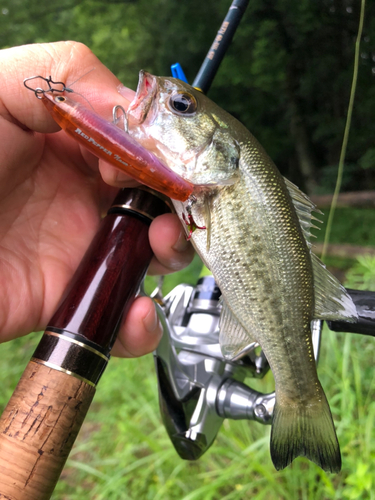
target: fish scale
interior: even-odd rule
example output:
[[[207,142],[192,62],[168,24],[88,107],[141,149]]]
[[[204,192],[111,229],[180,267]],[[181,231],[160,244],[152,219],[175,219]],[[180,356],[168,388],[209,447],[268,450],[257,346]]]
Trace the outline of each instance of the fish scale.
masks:
[[[281,470],[299,455],[305,456],[327,471],[338,472],[341,466],[341,456],[329,406],[317,375],[311,336],[311,321],[315,318],[356,320],[357,315],[354,305],[344,289],[311,252],[310,233],[313,204],[298,188],[283,178],[262,147],[245,127],[205,96],[188,85],[175,79],[156,77],[141,71],[136,97],[130,107],[130,131],[138,141],[146,143],[174,171],[196,185],[193,199],[183,202],[173,201],[176,211],[182,222],[192,216],[192,243],[203,261],[211,271],[222,293],[223,304],[220,322],[220,341],[223,354],[230,361],[255,341],[261,345],[274,375],[276,398],[271,435],[271,455],[276,468]],[[186,115],[181,105],[181,93],[186,104]],[[180,106],[173,106],[177,95]],[[195,226],[208,228],[194,230]]]

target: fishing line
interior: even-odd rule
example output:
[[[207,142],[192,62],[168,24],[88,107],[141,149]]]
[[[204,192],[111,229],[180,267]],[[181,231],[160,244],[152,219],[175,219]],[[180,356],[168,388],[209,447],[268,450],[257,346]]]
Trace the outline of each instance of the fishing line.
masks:
[[[94,66],[93,68],[89,70],[85,73],[82,75],[72,83],[68,86],[71,87],[76,83],[83,78],[88,74],[97,69]],[[96,111],[88,99],[82,94],[74,91],[75,94],[78,95],[84,99],[89,105],[94,112]]]
[[[93,68],[89,70],[78,78],[68,86],[71,87],[80,80],[87,75],[93,71],[97,69],[94,66]]]
[[[341,187],[346,153],[350,129],[355,96],[358,77],[358,73],[360,53],[360,43],[362,36],[364,22],[365,8],[365,4],[366,0],[361,0],[361,5],[359,25],[355,46],[355,51],[353,75],[350,97],[344,134],[340,155],[337,179],[334,193],[331,204],[325,235],[321,259],[323,263],[326,256],[332,225],[334,215],[337,204],[338,197]]]

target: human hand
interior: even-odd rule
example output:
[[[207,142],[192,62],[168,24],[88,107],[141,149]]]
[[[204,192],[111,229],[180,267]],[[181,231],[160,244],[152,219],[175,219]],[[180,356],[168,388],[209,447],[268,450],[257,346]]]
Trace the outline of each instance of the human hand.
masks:
[[[51,76],[54,81],[63,81],[67,87],[91,69],[96,70],[75,84],[74,89],[84,95],[98,114],[110,120],[112,107],[118,103],[126,109],[134,93],[125,89],[118,93],[119,80],[83,45],[73,41],[17,47],[0,51],[0,138],[0,286],[2,301],[0,305],[0,343],[31,332],[44,329],[53,313],[65,288],[98,228],[101,215],[109,206],[118,188],[134,186],[135,182],[114,167],[99,160],[62,132],[33,93],[25,90],[23,79],[34,75]],[[176,216],[169,214],[154,219],[149,231],[150,243],[155,255],[148,270],[152,274],[165,274],[182,268],[191,261],[193,254],[190,244],[186,242],[181,226]],[[143,297],[135,300],[121,329],[112,354],[122,356],[138,356],[151,351],[156,347],[162,333],[152,300]]]

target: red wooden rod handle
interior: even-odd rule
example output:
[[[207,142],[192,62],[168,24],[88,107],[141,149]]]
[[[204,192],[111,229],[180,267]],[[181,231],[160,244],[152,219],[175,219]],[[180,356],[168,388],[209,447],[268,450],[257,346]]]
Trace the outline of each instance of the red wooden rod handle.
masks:
[[[170,211],[168,204],[158,196],[142,189],[124,189],[119,193],[75,274],[0,419],[0,500],[46,500],[50,498],[87,412],[95,392],[95,387],[108,361],[110,350],[115,340],[119,325],[135,297],[152,257],[152,252],[148,239],[148,227],[154,217]]]

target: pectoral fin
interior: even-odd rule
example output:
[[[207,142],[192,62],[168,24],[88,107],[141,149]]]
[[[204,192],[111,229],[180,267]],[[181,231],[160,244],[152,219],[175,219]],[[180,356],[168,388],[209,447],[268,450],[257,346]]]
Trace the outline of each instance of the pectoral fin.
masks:
[[[223,355],[226,359],[230,360],[236,357],[244,350],[248,351],[251,347],[255,347],[257,343],[239,322],[225,302],[223,302],[223,306],[220,318],[220,332],[219,339],[221,348]]]

